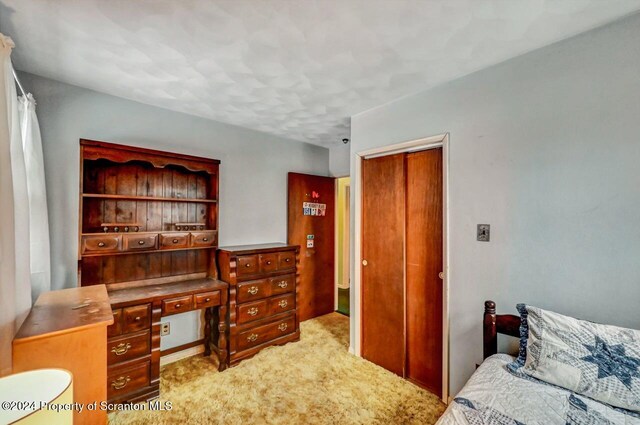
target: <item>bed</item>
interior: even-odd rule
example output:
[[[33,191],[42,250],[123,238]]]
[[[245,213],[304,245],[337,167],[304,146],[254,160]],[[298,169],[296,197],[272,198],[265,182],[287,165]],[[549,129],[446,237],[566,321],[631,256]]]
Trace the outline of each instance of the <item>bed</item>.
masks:
[[[485,304],[484,325],[484,354],[485,360],[478,368],[461,391],[452,401],[436,425],[469,424],[473,425],[568,424],[602,425],[611,424],[640,425],[640,416],[627,410],[615,408],[573,392],[518,373],[508,366],[514,362],[515,357],[505,354],[497,354],[497,338],[498,332],[519,338],[520,317],[513,315],[496,315],[494,302],[488,300]]]

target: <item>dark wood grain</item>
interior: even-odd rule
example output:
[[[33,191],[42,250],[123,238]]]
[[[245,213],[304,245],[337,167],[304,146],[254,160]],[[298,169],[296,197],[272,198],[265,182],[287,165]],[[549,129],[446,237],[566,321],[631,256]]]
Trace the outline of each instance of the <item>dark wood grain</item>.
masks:
[[[300,245],[299,269],[300,277],[300,300],[298,307],[300,314],[300,320],[304,321],[334,311],[335,278],[334,274],[335,244],[335,178],[295,173],[288,173],[288,216],[287,239],[290,244]],[[309,202],[326,204],[326,216],[312,216],[303,214],[303,202]],[[307,235],[313,235],[314,247],[307,248]],[[314,192],[320,197],[312,198]]]
[[[362,282],[362,334],[361,341],[363,357],[403,377],[405,363],[404,274],[405,189],[404,154],[398,154],[363,160],[362,169]]]
[[[114,307],[118,307],[149,302],[151,302],[156,299],[164,299],[176,294],[183,295],[192,295],[198,293],[217,291],[226,291],[227,287],[226,283],[215,279],[205,278],[165,284],[132,287],[124,289],[109,291],[109,296],[111,303]]]
[[[496,314],[496,306],[495,302],[489,300],[484,303],[483,328],[483,359],[497,353],[498,347],[497,339],[499,333],[518,338],[520,337],[520,329],[521,321],[520,316],[508,314],[500,315]]]
[[[299,290],[297,270],[299,246],[278,244],[264,244],[260,245],[221,248],[218,252],[218,263],[220,267],[220,278],[229,283],[228,316],[228,352],[220,354],[228,357],[228,365],[235,366],[241,361],[254,355],[262,349],[272,345],[276,345],[298,340],[300,335],[297,305],[298,305]],[[240,274],[240,269],[251,269],[250,273]],[[221,328],[216,336],[224,337]],[[276,322],[287,319],[286,325]],[[278,329],[281,325],[285,330]]]
[[[108,315],[118,322],[108,329],[110,347],[115,351],[107,352],[111,382],[107,382],[111,402],[135,402],[157,397],[159,393],[160,369],[160,322],[162,316],[198,309],[205,310],[205,336],[202,341],[207,357],[211,352],[210,342],[214,333],[219,362],[219,369],[223,371],[227,364],[226,330],[228,290],[227,284],[218,280],[215,250],[217,243],[218,218],[219,160],[95,141],[80,140],[80,200],[78,280],[81,286],[106,285],[114,312]],[[193,225],[188,229],[182,228],[184,222]]]
[[[71,332],[90,327],[107,326],[113,323],[113,316],[105,286],[101,285],[82,288],[75,288],[46,292],[40,295],[14,338],[18,343],[22,343],[30,339],[42,336],[64,332]]]
[[[440,396],[442,391],[442,307],[443,303],[442,282],[438,274],[443,271],[443,200],[442,169],[442,147],[419,152],[407,154],[405,158],[406,182],[406,348],[406,377]]]

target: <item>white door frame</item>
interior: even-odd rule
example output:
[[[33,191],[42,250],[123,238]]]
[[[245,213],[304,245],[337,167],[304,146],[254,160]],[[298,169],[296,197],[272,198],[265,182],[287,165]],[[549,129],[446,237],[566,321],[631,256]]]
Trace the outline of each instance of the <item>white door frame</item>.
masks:
[[[362,223],[362,160],[371,158],[399,153],[411,152],[440,147],[443,149],[443,275],[443,345],[442,362],[443,366],[442,377],[442,401],[448,403],[449,381],[449,284],[450,280],[449,255],[449,188],[448,184],[449,164],[449,133],[439,135],[403,142],[382,147],[365,150],[354,154],[355,166],[355,172],[352,178],[351,187],[354,204],[353,213],[354,218],[353,235],[353,268],[352,293],[353,305],[351,309],[351,324],[354,328],[354,338],[351,342],[351,349],[357,356],[361,356],[361,337],[362,309],[360,296],[361,292],[361,251],[362,237],[361,233]]]
[[[343,178],[347,178],[351,175],[345,175],[347,176],[335,177],[336,184],[335,185],[335,192],[334,196],[335,200],[335,213],[334,224],[335,234],[334,238],[335,242],[334,253],[334,310],[338,312],[339,292],[338,283],[342,277],[339,274],[337,265],[340,260],[338,252],[339,236],[339,231],[338,226],[339,216],[343,213],[339,209],[339,180]],[[346,252],[342,255],[350,255],[350,235],[348,231],[344,233],[348,235],[349,243]],[[347,206],[349,214],[347,218],[349,223],[349,229],[351,228],[350,223],[351,219],[350,214],[350,202]],[[350,188],[351,183],[350,181],[348,187]],[[351,290],[350,285],[349,288]]]

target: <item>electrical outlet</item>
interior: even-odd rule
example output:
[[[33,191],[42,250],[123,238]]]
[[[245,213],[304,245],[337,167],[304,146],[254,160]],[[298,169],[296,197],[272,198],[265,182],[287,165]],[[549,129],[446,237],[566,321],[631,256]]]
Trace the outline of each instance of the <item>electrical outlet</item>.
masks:
[[[478,224],[477,227],[477,241],[485,242],[489,242],[490,240],[490,225],[488,224]]]
[[[170,334],[170,322],[162,322],[160,326],[160,335],[162,336],[166,336]]]

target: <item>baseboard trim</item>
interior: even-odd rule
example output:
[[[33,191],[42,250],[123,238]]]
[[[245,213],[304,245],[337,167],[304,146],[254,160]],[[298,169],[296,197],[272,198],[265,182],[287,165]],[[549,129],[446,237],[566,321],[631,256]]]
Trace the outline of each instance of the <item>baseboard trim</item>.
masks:
[[[200,345],[204,345],[204,339],[200,339],[195,341],[194,341],[164,350],[162,350],[160,354],[161,356],[165,356],[191,348]]]
[[[351,346],[349,346],[348,351],[350,354],[355,355],[355,351],[353,347]]]
[[[204,346],[201,344],[196,346],[172,353],[161,357],[160,360],[160,367],[183,359],[204,353]]]

